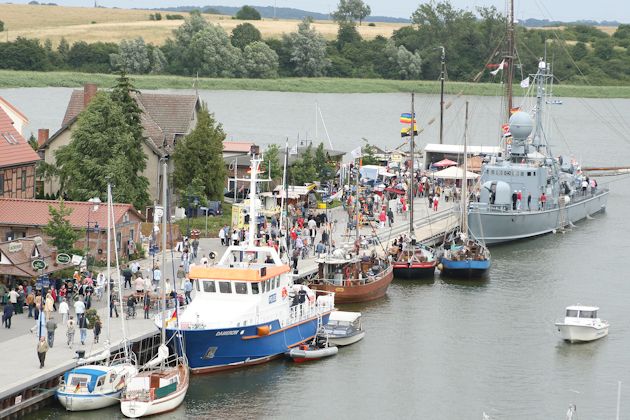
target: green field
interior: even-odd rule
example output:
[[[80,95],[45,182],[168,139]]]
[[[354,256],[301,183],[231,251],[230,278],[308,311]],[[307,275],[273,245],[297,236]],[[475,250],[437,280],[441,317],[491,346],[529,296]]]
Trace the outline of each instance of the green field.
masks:
[[[215,90],[249,90],[316,93],[378,93],[413,92],[432,94],[440,92],[438,81],[410,81],[375,79],[313,78],[247,79],[224,79],[200,78],[196,84],[198,89]],[[40,72],[0,70],[0,88],[41,87],[79,87],[88,82],[95,83],[103,87],[113,86],[117,75],[68,72]],[[554,95],[560,97],[626,98],[630,98],[630,86],[586,86],[554,85]],[[135,75],[131,77],[135,86],[140,89],[193,89],[193,78],[178,76],[156,75]],[[461,93],[467,95],[497,96],[502,93],[502,84],[449,82],[446,89],[449,94]]]

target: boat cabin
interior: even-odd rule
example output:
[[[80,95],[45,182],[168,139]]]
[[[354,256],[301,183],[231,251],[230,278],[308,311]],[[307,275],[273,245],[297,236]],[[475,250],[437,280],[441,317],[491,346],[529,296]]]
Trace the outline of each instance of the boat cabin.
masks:
[[[348,256],[348,259],[344,258],[332,257],[327,257],[315,260],[318,264],[318,274],[316,282],[323,282],[339,286],[359,285],[374,282],[387,268],[387,264],[379,258],[366,256],[360,257]]]
[[[566,313],[565,317],[567,318],[582,319],[586,319],[590,320],[598,318],[598,312],[599,308],[590,306],[570,306],[566,308]]]
[[[330,316],[327,326],[340,327],[345,327],[352,326],[357,329],[361,329],[361,313],[359,312],[333,311]]]
[[[72,390],[76,393],[92,393],[96,389],[101,387],[106,384],[108,370],[103,368],[102,369],[95,366],[88,367],[79,367],[64,374],[65,390]],[[108,383],[113,382],[114,378],[112,378]],[[116,377],[116,372],[112,374]]]

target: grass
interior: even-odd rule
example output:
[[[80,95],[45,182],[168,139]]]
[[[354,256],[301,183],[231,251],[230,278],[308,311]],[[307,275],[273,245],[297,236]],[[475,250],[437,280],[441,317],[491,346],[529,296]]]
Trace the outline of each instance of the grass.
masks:
[[[197,88],[208,90],[247,90],[316,93],[385,93],[410,92],[434,94],[440,91],[438,81],[410,81],[374,79],[324,78],[235,79],[200,78]],[[81,87],[85,82],[95,83],[103,87],[112,87],[117,76],[108,74],[95,74],[72,72],[41,72],[0,70],[0,88],[45,87]],[[630,98],[630,86],[588,86],[554,85],[554,95],[558,97],[625,98]],[[193,79],[189,77],[160,75],[136,75],[131,77],[136,88],[147,90],[156,89],[192,89]],[[502,84],[449,82],[447,91],[451,94],[460,92],[465,95],[498,96],[502,93]]]
[[[189,13],[169,12],[161,12],[163,21],[150,21],[148,16],[156,11],[145,10],[29,5],[0,4],[0,19],[5,22],[5,29],[8,33],[2,33],[2,38],[12,40],[19,36],[43,40],[50,39],[55,47],[63,36],[71,43],[80,40],[90,43],[100,41],[118,43],[122,40],[140,36],[150,43],[161,45],[168,37],[172,37],[172,31],[182,24],[183,20],[164,20],[167,13],[186,15]],[[283,34],[297,31],[298,20],[280,20],[265,19],[258,21],[249,21],[260,30],[264,38],[278,38]],[[400,28],[404,24],[388,23],[376,23],[376,27],[364,25],[358,27],[359,32],[364,38],[371,39],[379,35],[389,37],[395,29]],[[203,14],[208,21],[221,26],[228,32],[243,21],[235,20],[228,16]],[[327,39],[335,39],[338,26],[333,21],[316,21],[313,26]]]
[[[224,202],[222,205],[223,214],[219,216],[208,216],[207,221],[208,234],[206,235],[206,217],[198,217],[190,218],[190,229],[198,229],[201,233],[201,237],[217,238],[219,229],[226,225],[231,226],[232,210],[232,205]],[[188,218],[177,221],[180,231],[184,235],[188,232]]]

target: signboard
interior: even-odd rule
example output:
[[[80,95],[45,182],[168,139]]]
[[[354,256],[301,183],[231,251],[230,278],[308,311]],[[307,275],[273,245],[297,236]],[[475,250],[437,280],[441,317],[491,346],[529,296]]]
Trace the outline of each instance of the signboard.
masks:
[[[71,262],[71,258],[70,255],[63,253],[59,254],[58,254],[56,258],[57,263],[62,264],[67,264]]]
[[[31,263],[32,268],[36,270],[42,270],[46,268],[46,264],[44,260],[38,259],[34,260]]]
[[[268,303],[271,304],[275,302],[276,302],[276,293],[274,293],[270,295],[268,299]]]
[[[18,252],[22,250],[23,246],[21,242],[10,242],[8,246],[8,251],[11,252]]]
[[[38,277],[38,278],[36,282],[36,287],[39,291],[40,290],[43,288],[48,288],[50,285],[50,280],[48,276],[46,275],[45,275]]]
[[[159,250],[159,246],[155,245],[153,245],[149,247],[149,252],[152,257],[156,255],[157,254]]]
[[[72,255],[72,264],[76,266],[77,266],[82,263],[83,257],[84,256],[78,255]]]

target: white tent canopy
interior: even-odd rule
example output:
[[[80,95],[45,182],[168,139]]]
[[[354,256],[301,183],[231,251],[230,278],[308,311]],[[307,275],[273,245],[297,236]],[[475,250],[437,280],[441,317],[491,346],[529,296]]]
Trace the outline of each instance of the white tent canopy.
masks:
[[[434,178],[449,179],[463,179],[464,175],[464,171],[462,168],[454,166],[449,167],[449,168],[433,173]],[[472,172],[466,171],[466,179],[476,179],[480,176]]]

